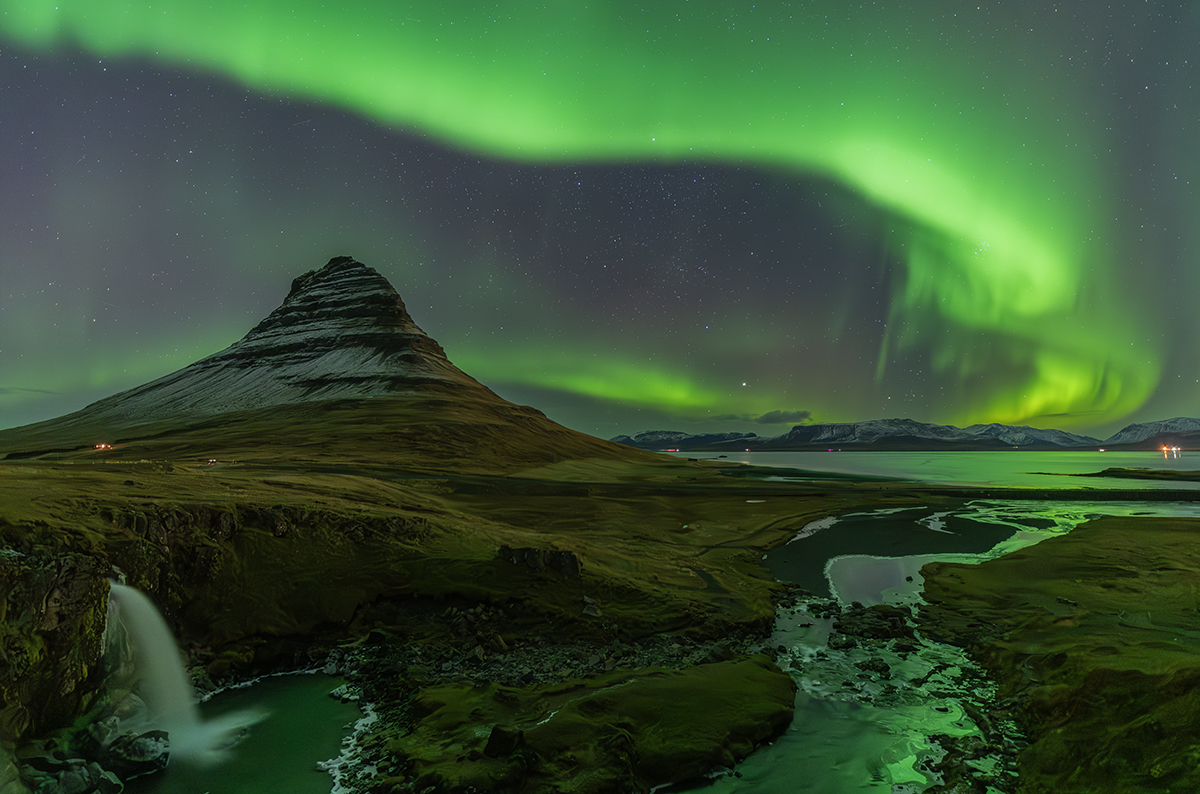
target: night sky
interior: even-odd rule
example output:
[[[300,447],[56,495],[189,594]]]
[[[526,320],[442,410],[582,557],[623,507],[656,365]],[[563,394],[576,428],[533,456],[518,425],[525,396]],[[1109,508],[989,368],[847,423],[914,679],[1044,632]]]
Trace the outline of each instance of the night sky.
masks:
[[[510,400],[537,406],[559,422],[604,437],[650,429],[782,433],[795,423],[901,417],[959,425],[995,421],[1106,434],[1130,422],[1200,414],[1200,100],[1200,5],[1182,2],[846,2],[739,3],[711,0],[505,2],[319,3],[241,0],[147,2],[0,0],[0,428],[46,419],[163,375],[234,342],[284,299],[293,277],[346,253],[379,270],[396,286],[417,323],[444,346],[453,362]]]

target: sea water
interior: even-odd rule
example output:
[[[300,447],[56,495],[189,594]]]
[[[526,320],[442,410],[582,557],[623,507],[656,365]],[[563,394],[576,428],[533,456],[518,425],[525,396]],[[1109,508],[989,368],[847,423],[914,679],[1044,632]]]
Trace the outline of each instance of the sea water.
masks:
[[[1170,471],[1200,471],[1200,454],[1189,452],[1163,454],[1159,452],[1039,451],[1002,450],[992,451],[875,452],[871,451],[789,452],[685,452],[675,456],[703,459],[720,459],[753,465],[866,476],[879,476],[937,484],[1084,489],[1088,488],[1159,489],[1200,489],[1200,482],[1067,476],[1094,473],[1110,468],[1141,468]]]

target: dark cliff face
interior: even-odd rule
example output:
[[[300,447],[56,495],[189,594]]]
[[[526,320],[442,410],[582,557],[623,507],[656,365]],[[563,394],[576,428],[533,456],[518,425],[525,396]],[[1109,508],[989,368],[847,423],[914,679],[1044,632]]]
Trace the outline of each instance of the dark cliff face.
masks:
[[[102,639],[106,617],[109,566],[95,557],[63,550],[50,551],[43,546],[26,554],[10,548],[0,549],[0,735],[0,751],[17,737],[69,721],[95,696],[94,688],[101,677]]]

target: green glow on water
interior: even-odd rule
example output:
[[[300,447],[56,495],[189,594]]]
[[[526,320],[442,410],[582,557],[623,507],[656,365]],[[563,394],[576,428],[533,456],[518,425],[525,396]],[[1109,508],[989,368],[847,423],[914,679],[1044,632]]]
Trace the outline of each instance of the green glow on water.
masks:
[[[248,687],[222,692],[200,707],[206,720],[225,712],[262,709],[270,713],[268,717],[250,728],[246,738],[230,751],[230,759],[209,768],[170,763],[164,774],[130,781],[125,790],[131,794],[276,794],[328,794],[333,782],[328,774],[315,768],[316,763],[334,758],[340,753],[342,739],[349,733],[348,728],[362,715],[357,706],[329,698],[328,693],[342,680],[319,674],[266,677]]]
[[[1092,424],[1117,418],[1142,404],[1159,382],[1162,352],[1150,340],[1151,317],[1141,307],[1121,305],[1106,229],[1105,204],[1113,189],[1098,162],[1107,145],[1082,96],[1033,33],[1019,41],[985,35],[990,24],[964,7],[954,21],[913,23],[912,10],[896,4],[854,10],[832,2],[762,7],[671,0],[647,5],[621,2],[383,3],[330,4],[268,0],[128,4],[125,0],[8,0],[0,4],[0,31],[31,47],[79,44],[102,56],[137,55],[229,75],[254,88],[325,101],[388,123],[427,131],[458,146],[527,162],[723,160],[837,179],[897,216],[892,246],[907,268],[892,295],[890,331],[880,350],[878,373],[886,376],[889,355],[916,352],[960,386],[946,404],[964,406],[955,420],[1021,422],[1037,417],[1085,413]],[[704,386],[661,386],[658,373],[627,360],[601,376],[562,372],[550,378],[560,387],[595,396],[689,404],[701,399]],[[734,398],[711,395],[718,410],[746,409]],[[1060,416],[1058,427],[1079,424],[1072,416]]]

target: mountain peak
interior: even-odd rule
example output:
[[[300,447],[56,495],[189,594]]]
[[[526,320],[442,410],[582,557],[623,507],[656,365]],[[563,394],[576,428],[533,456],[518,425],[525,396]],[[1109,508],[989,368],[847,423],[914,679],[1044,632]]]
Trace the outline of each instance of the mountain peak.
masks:
[[[404,326],[407,330],[421,332],[413,322],[396,290],[379,272],[348,256],[333,257],[324,267],[309,271],[295,278],[284,302],[250,332],[249,336],[303,324],[315,318],[325,321],[373,319],[383,325]]]
[[[99,401],[76,413],[80,420],[135,424],[167,418],[214,414],[243,409],[330,399],[384,397],[413,392],[431,384],[460,386],[491,395],[487,389],[452,364],[441,347],[414,323],[394,287],[377,271],[345,255],[296,278],[284,302],[233,345],[155,381]]]

